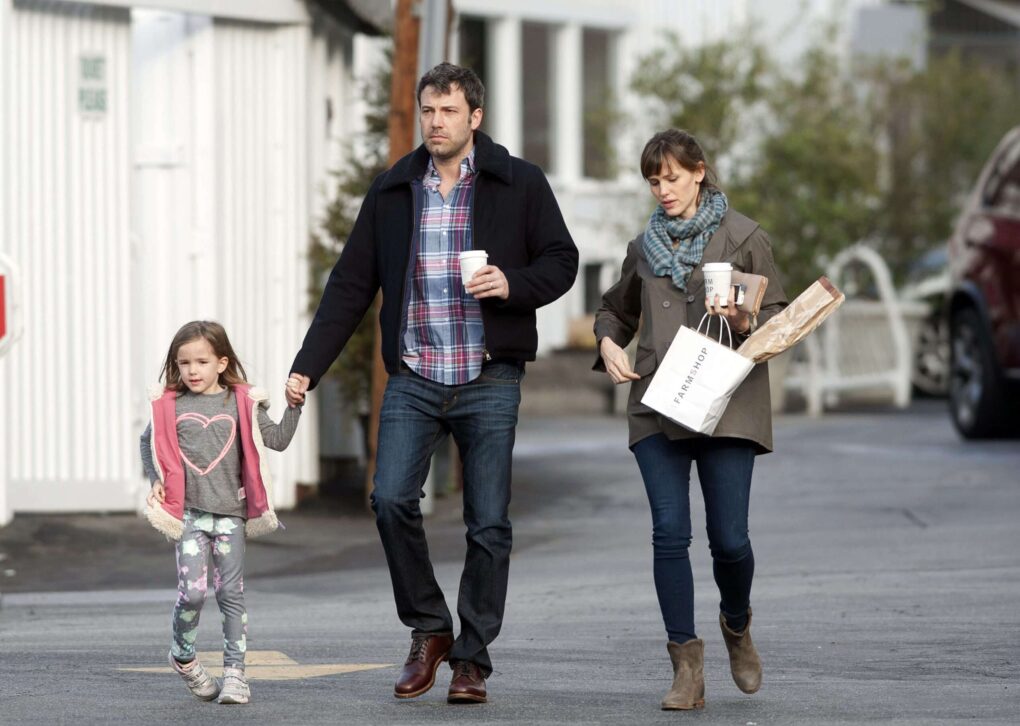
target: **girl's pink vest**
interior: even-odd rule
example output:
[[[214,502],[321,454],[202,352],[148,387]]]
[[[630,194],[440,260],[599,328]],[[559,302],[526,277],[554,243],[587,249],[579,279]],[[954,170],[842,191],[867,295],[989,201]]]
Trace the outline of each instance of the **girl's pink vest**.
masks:
[[[161,506],[146,508],[145,514],[151,524],[170,539],[178,540],[182,537],[185,488],[185,473],[177,435],[176,392],[159,386],[150,392],[152,414],[151,425],[151,444],[154,463],[164,485],[165,499]],[[265,461],[265,450],[257,417],[257,405],[268,398],[266,393],[249,385],[236,385],[232,390],[237,404],[241,452],[241,483],[245,492],[247,510],[246,535],[252,537],[276,531],[279,523],[272,505],[271,480]]]

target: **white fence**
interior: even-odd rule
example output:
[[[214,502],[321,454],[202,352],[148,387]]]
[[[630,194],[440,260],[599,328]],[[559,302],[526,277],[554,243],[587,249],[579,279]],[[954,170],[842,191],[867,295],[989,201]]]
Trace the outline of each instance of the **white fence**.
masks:
[[[791,368],[784,383],[787,389],[798,390],[805,395],[810,415],[818,415],[827,407],[835,406],[842,397],[865,396],[889,400],[898,407],[905,407],[910,403],[912,364],[912,332],[916,332],[917,324],[929,311],[923,303],[901,301],[895,291],[887,265],[876,251],[863,245],[856,245],[839,253],[828,267],[827,275],[837,287],[844,289],[851,265],[865,265],[876,286],[878,299],[861,299],[849,295],[838,312],[804,341],[806,360]]]

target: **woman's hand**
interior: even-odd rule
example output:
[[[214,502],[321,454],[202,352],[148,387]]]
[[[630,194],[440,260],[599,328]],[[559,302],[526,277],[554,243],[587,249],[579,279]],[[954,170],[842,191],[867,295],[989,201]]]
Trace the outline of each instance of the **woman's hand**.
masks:
[[[147,497],[146,501],[150,508],[156,508],[157,506],[165,501],[165,489],[162,481],[157,481],[152,484],[150,492]]]
[[[746,312],[739,310],[735,302],[733,286],[730,286],[726,306],[721,305],[721,301],[718,295],[715,296],[714,301],[710,303],[709,299],[706,296],[705,303],[705,307],[707,312],[712,315],[721,315],[725,317],[732,331],[738,334],[746,334],[750,329],[750,317]]]
[[[623,349],[607,336],[600,341],[600,353],[605,365],[608,374],[615,384],[619,384],[629,381],[639,380],[640,376],[633,371],[630,364],[629,358]]]

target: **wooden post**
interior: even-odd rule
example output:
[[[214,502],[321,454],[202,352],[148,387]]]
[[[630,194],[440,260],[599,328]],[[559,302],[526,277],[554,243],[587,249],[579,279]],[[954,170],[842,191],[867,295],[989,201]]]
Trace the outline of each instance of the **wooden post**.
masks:
[[[416,115],[415,90],[418,78],[418,51],[420,28],[420,20],[413,11],[414,0],[398,0],[395,10],[393,63],[388,128],[389,151],[388,164],[391,166],[414,148]],[[373,480],[375,475],[380,413],[383,396],[388,378],[381,355],[381,331],[377,314],[369,431],[369,457],[366,468],[365,493],[367,503],[373,489]],[[376,301],[377,312],[381,305],[381,294]]]

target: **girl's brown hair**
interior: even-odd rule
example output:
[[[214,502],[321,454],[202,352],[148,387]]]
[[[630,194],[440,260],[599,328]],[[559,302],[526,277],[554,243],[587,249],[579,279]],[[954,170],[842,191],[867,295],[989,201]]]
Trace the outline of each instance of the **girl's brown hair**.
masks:
[[[658,174],[666,161],[673,160],[690,172],[698,171],[699,164],[704,166],[706,176],[702,182],[702,189],[718,189],[716,174],[707,161],[704,151],[694,136],[685,131],[677,129],[669,129],[655,134],[646,144],[640,158],[640,171],[645,179]]]
[[[218,323],[210,321],[192,321],[179,328],[172,341],[160,377],[167,389],[183,392],[186,387],[181,377],[177,362],[177,356],[181,347],[195,340],[204,339],[210,344],[217,358],[227,357],[228,361],[227,367],[219,375],[218,381],[220,385],[229,389],[233,386],[247,382],[245,370],[234,351],[224,328]]]

